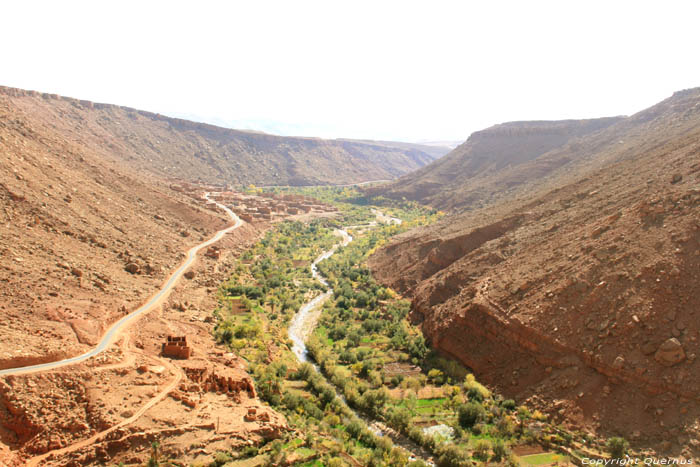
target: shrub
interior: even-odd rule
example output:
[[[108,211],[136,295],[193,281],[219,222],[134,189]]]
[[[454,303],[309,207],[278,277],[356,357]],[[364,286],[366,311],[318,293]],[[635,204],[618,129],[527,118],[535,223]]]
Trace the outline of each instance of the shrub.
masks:
[[[474,388],[481,394],[482,400],[486,398],[490,397],[491,393],[486,387],[481,384],[477,382],[473,374],[468,374],[465,379],[464,386],[464,391],[468,393],[470,389]]]
[[[511,399],[506,399],[508,400],[504,400],[501,405],[502,405],[503,408],[508,411],[512,411],[515,409],[516,405],[515,401]]]
[[[428,372],[428,377],[430,381],[437,385],[442,385],[444,382],[445,378],[444,374],[441,370],[434,368]]]
[[[313,366],[309,363],[303,363],[299,368],[296,374],[297,379],[301,380],[308,381],[315,372]]]
[[[301,395],[290,392],[286,392],[283,397],[282,402],[289,410],[293,411],[297,409],[300,405],[303,406],[304,399]]]
[[[383,388],[373,390],[368,390],[360,397],[360,407],[375,417],[381,414],[389,397],[388,392]]]
[[[213,463],[209,464],[213,467],[217,467],[225,465],[228,462],[232,460],[232,458],[228,453],[224,452],[217,452],[214,457]]]
[[[454,445],[446,445],[441,451],[437,463],[439,467],[463,467],[473,465],[467,452],[461,447]]]
[[[377,440],[376,444],[376,448],[384,453],[387,453],[391,451],[393,447],[393,444],[391,440],[387,437],[379,437]]]
[[[403,407],[392,407],[389,412],[388,418],[392,426],[400,430],[401,431],[405,431],[411,423],[411,413],[407,408]]]
[[[428,351],[425,341],[422,335],[418,335],[409,341],[407,346],[407,350],[413,359],[416,364],[424,359]]]
[[[363,431],[363,427],[361,423],[357,420],[352,420],[346,424],[346,430],[348,434],[354,438],[359,439]]]
[[[348,334],[347,339],[347,345],[350,347],[355,347],[359,346],[360,342],[361,342],[362,336],[359,331],[355,329]]]
[[[345,363],[352,364],[357,363],[358,360],[356,355],[352,350],[346,349],[341,352],[340,357],[340,361]]]
[[[414,426],[409,429],[408,433],[408,437],[413,441],[418,444],[422,444],[425,437],[425,436],[420,428]]]
[[[505,445],[503,441],[498,439],[492,444],[493,454],[492,459],[497,462],[499,462],[503,459],[508,457],[509,453],[508,449]]]
[[[467,395],[469,400],[472,401],[479,402],[483,402],[484,398],[482,394],[479,390],[478,388],[473,387],[469,389],[468,390]]]
[[[509,438],[513,435],[515,430],[513,424],[509,418],[503,418],[498,421],[497,426],[498,433],[501,437],[505,438]]]
[[[610,455],[617,459],[624,458],[628,450],[629,444],[624,438],[620,437],[613,437],[608,440],[606,447]]]
[[[490,450],[491,450],[491,446],[489,442],[485,440],[481,440],[476,443],[474,450],[474,457],[483,461],[485,461],[488,459]]]
[[[253,457],[258,455],[258,447],[256,446],[245,446],[239,455],[239,458],[246,458]]]
[[[404,378],[403,375],[396,375],[391,378],[390,383],[392,387],[397,387],[400,385]]]
[[[479,421],[485,416],[485,411],[482,405],[478,403],[472,402],[468,402],[470,403],[460,405],[458,409],[458,418],[460,426],[464,428],[471,428]]]

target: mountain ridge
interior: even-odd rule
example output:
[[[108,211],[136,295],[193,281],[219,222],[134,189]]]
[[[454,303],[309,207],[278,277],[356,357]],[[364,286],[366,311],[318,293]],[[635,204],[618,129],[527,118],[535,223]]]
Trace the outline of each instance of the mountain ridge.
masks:
[[[619,121],[621,116],[586,120],[524,121],[505,122],[473,133],[465,142],[443,157],[387,185],[372,189],[369,193],[396,199],[405,198],[427,204],[440,209],[453,209],[468,208],[471,202],[489,202],[488,197],[483,191],[488,190],[493,193],[499,190],[484,188],[485,180],[499,171],[511,166],[516,167],[532,160],[578,137],[601,130]]]
[[[205,123],[195,122],[129,107],[99,103],[51,94],[0,86],[0,94],[12,99],[17,107],[25,110],[31,116],[61,128],[63,132],[104,153],[106,157],[127,162],[135,170],[145,170],[162,177],[235,185],[290,185],[345,184],[368,181],[367,174],[372,174],[371,179],[394,179],[437,158],[443,150],[405,143],[365,142],[346,140],[326,140],[310,137],[289,137],[225,128]]]

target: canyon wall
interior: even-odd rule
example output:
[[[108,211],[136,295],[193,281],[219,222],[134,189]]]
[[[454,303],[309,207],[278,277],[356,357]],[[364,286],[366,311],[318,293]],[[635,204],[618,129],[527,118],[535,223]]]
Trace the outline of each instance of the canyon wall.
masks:
[[[569,424],[609,434],[621,434],[641,444],[662,448],[693,449],[691,441],[697,438],[700,392],[699,334],[700,262],[700,89],[678,93],[663,103],[620,123],[614,143],[601,146],[600,132],[576,143],[587,161],[579,170],[542,183],[536,188],[488,207],[446,216],[440,223],[403,234],[369,258],[375,277],[412,298],[412,317],[436,349],[463,362],[502,393],[543,409]]]

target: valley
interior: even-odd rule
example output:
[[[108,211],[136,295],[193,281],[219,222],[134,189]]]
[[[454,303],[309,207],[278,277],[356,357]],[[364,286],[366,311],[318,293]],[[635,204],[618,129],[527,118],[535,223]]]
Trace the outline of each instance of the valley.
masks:
[[[553,450],[559,444],[600,456],[606,443],[581,433],[567,433],[548,425],[546,416],[494,395],[460,364],[429,351],[419,330],[406,322],[410,303],[370,279],[365,263],[368,254],[401,231],[437,220],[438,214],[408,205],[390,208],[367,205],[355,190],[316,188],[304,190],[338,206],[341,217],[314,221],[310,225],[282,224],[243,256],[230,281],[222,286],[222,304],[215,333],[217,340],[229,346],[250,362],[262,398],[286,416],[292,430],[289,437],[273,442],[256,453],[278,464],[323,465],[367,464],[405,465],[412,458],[414,465],[456,465],[487,460],[516,462],[513,451],[548,453],[539,442]],[[471,410],[474,418],[464,415],[464,426],[457,419]],[[379,209],[392,213],[390,218]],[[348,233],[337,230],[341,225]]]
[[[700,89],[688,89],[632,116],[580,120],[507,122],[476,132],[454,149],[384,141],[285,137],[221,128],[113,105],[3,87],[0,91],[0,229],[2,310],[0,353],[0,465],[228,465],[371,466],[582,465],[583,459],[648,458],[698,459],[700,452],[700,392],[698,311],[700,254]]]

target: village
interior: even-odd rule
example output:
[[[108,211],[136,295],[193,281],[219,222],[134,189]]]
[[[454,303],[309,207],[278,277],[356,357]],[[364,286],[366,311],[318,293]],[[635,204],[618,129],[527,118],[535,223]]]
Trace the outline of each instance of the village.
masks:
[[[251,223],[258,222],[273,222],[285,219],[303,219],[305,214],[311,214],[315,216],[332,214],[337,212],[337,208],[323,203],[311,197],[298,194],[280,194],[268,192],[258,192],[259,188],[247,192],[237,191],[229,186],[220,186],[195,183],[177,183],[170,186],[174,190],[184,193],[201,200],[202,193],[210,193],[210,199],[228,207],[245,222]],[[208,207],[213,210],[218,210],[212,202]]]

